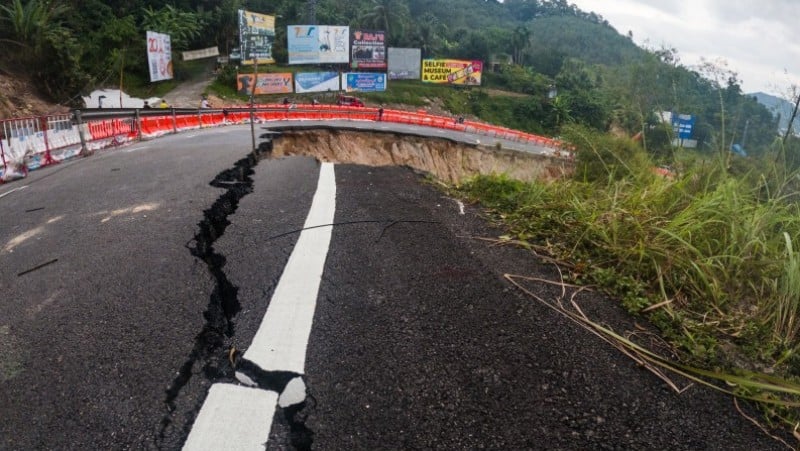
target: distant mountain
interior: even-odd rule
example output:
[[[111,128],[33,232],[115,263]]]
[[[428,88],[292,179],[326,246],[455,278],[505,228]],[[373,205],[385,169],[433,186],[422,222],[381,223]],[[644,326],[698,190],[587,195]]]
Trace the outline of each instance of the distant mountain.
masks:
[[[779,133],[784,133],[787,128],[789,119],[791,115],[794,105],[785,99],[761,92],[749,94],[745,94],[751,97],[755,97],[758,102],[763,105],[776,116],[780,118],[779,125]],[[795,134],[800,134],[800,118],[796,118],[794,123],[793,128]]]

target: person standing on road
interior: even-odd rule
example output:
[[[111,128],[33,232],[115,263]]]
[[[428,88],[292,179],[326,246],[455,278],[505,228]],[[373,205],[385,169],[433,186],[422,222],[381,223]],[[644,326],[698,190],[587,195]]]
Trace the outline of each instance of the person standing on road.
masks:
[[[203,97],[200,107],[202,109],[207,109],[211,108],[211,107],[207,98],[205,97]]]
[[[151,109],[151,106],[147,100],[144,101],[143,109]]]
[[[159,105],[159,108],[165,109],[169,107],[165,99],[161,99],[161,101]]]

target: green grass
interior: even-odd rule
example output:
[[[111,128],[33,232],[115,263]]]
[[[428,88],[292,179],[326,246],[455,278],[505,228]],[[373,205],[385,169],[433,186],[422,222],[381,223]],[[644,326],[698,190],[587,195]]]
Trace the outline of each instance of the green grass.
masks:
[[[510,237],[521,242],[546,247],[555,258],[575,265],[569,276],[572,281],[599,285],[616,297],[632,314],[646,315],[661,328],[664,335],[694,366],[731,374],[759,374],[763,370],[790,384],[800,378],[800,253],[794,249],[800,237],[800,204],[776,193],[791,189],[766,190],[766,178],[773,186],[779,170],[762,177],[732,177],[723,162],[712,158],[688,168],[673,180],[653,174],[649,158],[632,142],[580,129],[566,130],[565,135],[577,148],[575,177],[551,183],[524,183],[501,176],[477,177],[464,183],[457,191],[468,200],[481,203],[508,229]],[[796,391],[775,394],[757,385],[745,387],[749,398],[780,399],[787,411],[770,407],[772,413],[790,421],[800,420],[793,403],[800,401]],[[662,305],[650,313],[648,307]]]
[[[530,117],[539,117],[545,114],[540,100],[532,96],[504,95],[493,92],[491,96],[488,91],[491,86],[477,87],[457,87],[425,83],[415,80],[392,80],[387,83],[387,90],[383,92],[369,92],[356,94],[369,104],[376,105],[403,105],[422,108],[436,102],[452,115],[474,116],[485,122],[529,132],[545,134],[552,130]],[[240,67],[230,66],[210,86],[208,91],[224,99],[235,99],[244,102],[250,99],[235,91],[237,69],[242,73],[252,73],[255,67],[249,66]],[[315,96],[325,103],[334,103],[338,93],[310,93],[308,94],[287,94],[291,98],[308,101]],[[258,69],[259,73],[272,73],[295,72],[299,70],[297,66],[260,65]],[[286,94],[257,96],[257,102],[271,102],[280,101]]]

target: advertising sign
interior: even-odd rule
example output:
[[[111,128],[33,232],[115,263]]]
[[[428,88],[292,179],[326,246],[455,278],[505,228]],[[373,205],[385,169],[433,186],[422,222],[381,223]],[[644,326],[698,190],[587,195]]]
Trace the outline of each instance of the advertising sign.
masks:
[[[694,125],[696,120],[695,116],[684,114],[676,114],[674,112],[671,116],[671,121],[674,132],[676,133],[679,139],[690,139],[692,135]]]
[[[237,74],[237,90],[240,94],[251,95],[251,90],[255,87],[254,94],[258,95],[265,94],[277,94],[292,93],[292,73],[258,73],[257,83],[253,82],[255,74]]]
[[[386,91],[386,74],[382,73],[344,73],[342,76],[342,88],[347,92],[365,92]]]
[[[422,62],[422,82],[462,85],[474,85],[476,86],[481,84],[482,62],[477,60],[469,61],[444,59],[440,60],[431,59],[427,59]]]
[[[289,25],[287,29],[287,43],[289,58],[289,64],[312,64],[349,63],[349,26],[297,25]]]
[[[171,56],[171,44],[169,35],[150,31],[146,31],[148,62],[151,82],[173,79],[173,66]]]
[[[309,73],[295,73],[295,93],[339,91],[340,87],[339,80],[339,74],[336,72],[313,72]]]
[[[243,10],[238,10],[239,18],[239,27],[242,64],[250,65],[255,63],[256,58],[259,64],[275,63],[272,54],[272,46],[275,40],[275,17]]]
[[[207,58],[211,57],[215,57],[219,55],[218,47],[214,46],[203,49],[194,50],[190,51],[183,51],[181,55],[183,60],[186,61]]]
[[[390,80],[398,80],[403,79],[420,80],[420,72],[421,50],[416,48],[390,48],[388,50],[388,71]]]
[[[383,70],[387,69],[385,39],[385,31],[376,31],[354,30],[351,34],[350,49],[351,47],[351,68],[356,69],[370,69]]]

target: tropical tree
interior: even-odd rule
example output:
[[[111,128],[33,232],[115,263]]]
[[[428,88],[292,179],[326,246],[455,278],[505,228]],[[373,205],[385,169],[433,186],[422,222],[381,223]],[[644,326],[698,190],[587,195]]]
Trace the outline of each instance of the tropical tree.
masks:
[[[245,8],[242,0],[223,0],[214,10],[212,17],[212,21],[215,26],[216,32],[216,39],[217,45],[224,49],[224,54],[229,55],[234,42],[236,42],[239,32],[238,10]]]
[[[443,48],[447,31],[447,27],[436,17],[430,13],[426,13],[415,21],[416,25],[415,24],[409,44],[420,48],[423,57],[429,57],[434,56]]]
[[[371,0],[372,8],[360,18],[360,23],[364,26],[371,27],[378,30],[385,30],[388,39],[392,42],[398,41],[404,32],[410,20],[410,16],[407,4],[399,0]]]
[[[515,28],[512,36],[513,56],[514,63],[521,65],[523,64],[523,52],[528,46],[530,39],[530,31],[526,26],[521,25]]]
[[[169,5],[166,5],[159,10],[155,10],[150,7],[145,8],[142,13],[142,27],[147,30],[169,34],[172,48],[178,50],[187,49],[192,40],[199,36],[205,24],[203,18],[200,14],[177,9]]]
[[[29,0],[25,3],[20,0],[13,0],[7,5],[0,5],[0,41],[10,44],[17,50],[11,50],[16,56],[28,59],[33,59],[40,57],[47,42],[57,38],[66,31],[62,25],[62,21],[69,8],[61,3],[44,0]]]

